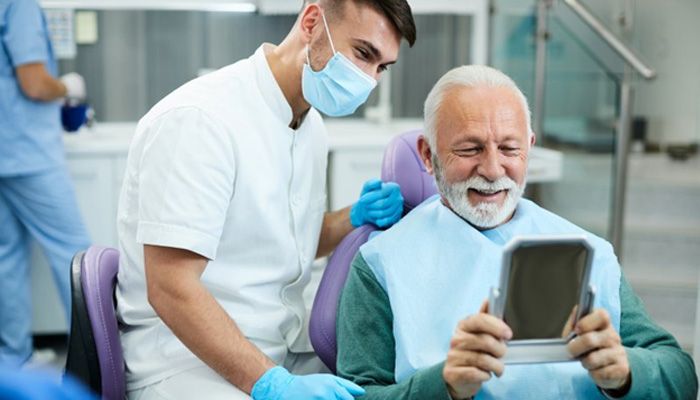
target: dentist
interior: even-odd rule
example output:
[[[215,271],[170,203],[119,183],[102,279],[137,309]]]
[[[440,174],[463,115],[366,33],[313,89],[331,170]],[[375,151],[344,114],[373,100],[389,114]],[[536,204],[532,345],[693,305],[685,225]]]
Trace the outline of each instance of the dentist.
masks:
[[[307,0],[289,35],[278,46],[263,44],[253,56],[183,85],[154,106],[140,121],[130,149],[118,215],[118,224],[121,258],[117,292],[118,313],[122,326],[122,341],[127,369],[127,390],[129,399],[187,399],[204,397],[210,399],[351,399],[364,393],[359,386],[331,375],[319,373],[323,365],[314,355],[308,339],[308,310],[302,295],[310,280],[310,265],[315,258],[328,254],[352,228],[368,223],[387,228],[401,217],[403,201],[397,185],[376,180],[365,183],[357,204],[337,212],[325,212],[325,187],[328,143],[320,112],[330,116],[349,115],[365,102],[383,71],[397,60],[401,38],[413,45],[416,35],[412,12],[406,0]]]

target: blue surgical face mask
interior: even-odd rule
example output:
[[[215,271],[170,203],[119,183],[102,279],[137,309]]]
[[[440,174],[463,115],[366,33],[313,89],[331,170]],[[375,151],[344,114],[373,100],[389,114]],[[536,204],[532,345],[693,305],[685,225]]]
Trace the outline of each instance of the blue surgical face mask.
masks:
[[[376,85],[377,81],[365,73],[341,53],[335,50],[325,17],[322,13],[325,29],[334,55],[321,71],[313,71],[310,65],[308,44],[306,49],[307,63],[303,66],[302,81],[302,90],[304,97],[309,104],[326,115],[334,117],[350,115],[355,112],[357,108],[365,102]]]

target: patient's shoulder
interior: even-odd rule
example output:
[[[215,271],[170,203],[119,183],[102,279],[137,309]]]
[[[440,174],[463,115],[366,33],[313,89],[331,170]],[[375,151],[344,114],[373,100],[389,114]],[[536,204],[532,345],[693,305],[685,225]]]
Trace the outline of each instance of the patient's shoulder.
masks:
[[[370,236],[370,239],[360,248],[375,249],[380,249],[383,247],[391,245],[395,246],[400,243],[404,243],[406,239],[415,236],[434,220],[438,212],[439,200],[439,196],[433,196],[422,203],[412,210],[391,227],[384,231]]]
[[[608,256],[615,256],[613,247],[607,240],[596,234],[557,214],[540,206],[532,201],[526,199],[522,199],[520,205],[526,209],[533,216],[532,221],[536,233],[547,234],[584,234],[594,247],[597,253],[602,253]]]
[[[359,252],[362,260],[377,277],[379,281],[383,281],[384,260],[405,257],[407,252],[416,252],[424,244],[422,239],[426,234],[426,228],[434,223],[439,207],[439,197],[434,197],[427,200],[411,211],[397,223],[387,230],[370,237],[368,241],[360,247]]]

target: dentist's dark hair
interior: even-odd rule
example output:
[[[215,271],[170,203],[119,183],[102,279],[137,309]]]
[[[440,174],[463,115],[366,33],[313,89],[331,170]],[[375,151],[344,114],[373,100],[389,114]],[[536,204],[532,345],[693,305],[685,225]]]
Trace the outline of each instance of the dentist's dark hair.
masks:
[[[305,0],[303,4],[305,6],[311,3],[317,3],[323,6],[329,18],[342,18],[346,7],[347,3],[351,2],[358,5],[364,5],[370,7],[383,14],[392,24],[397,31],[408,43],[412,47],[416,40],[416,28],[414,19],[411,8],[407,0]]]

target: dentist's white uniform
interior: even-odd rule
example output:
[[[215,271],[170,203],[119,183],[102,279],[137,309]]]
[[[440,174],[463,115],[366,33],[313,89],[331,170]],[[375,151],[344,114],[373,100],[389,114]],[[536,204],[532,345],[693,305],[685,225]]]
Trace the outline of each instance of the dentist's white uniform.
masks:
[[[121,335],[127,369],[127,385],[131,397],[167,397],[166,390],[192,390],[194,394],[215,399],[217,390],[230,399],[234,388],[219,377],[181,343],[157,315],[147,301],[143,260],[143,244],[187,249],[211,260],[200,280],[234,320],[247,338],[279,365],[291,363],[288,354],[312,351],[307,335],[308,311],[302,295],[310,277],[310,266],[316,253],[325,206],[325,182],[328,150],[326,133],[320,115],[312,108],[297,131],[289,128],[292,112],[268,65],[261,46],[250,58],[192,81],[173,92],[150,110],[139,123],[129,154],[126,174],[119,202],[118,225],[121,258],[117,292],[118,314],[124,326]],[[189,374],[179,387],[166,384]],[[209,382],[212,387],[201,387],[202,382]]]

